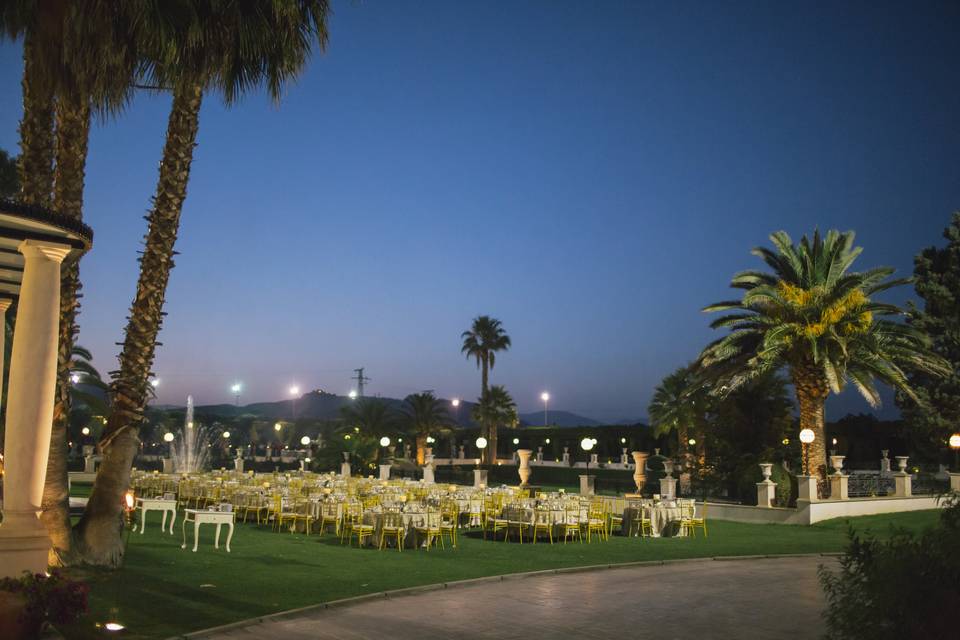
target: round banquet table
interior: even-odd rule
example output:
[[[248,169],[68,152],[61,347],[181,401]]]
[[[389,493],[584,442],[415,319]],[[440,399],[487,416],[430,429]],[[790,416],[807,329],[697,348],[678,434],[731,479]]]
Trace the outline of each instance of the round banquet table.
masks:
[[[665,501],[654,504],[645,504],[641,505],[633,504],[624,509],[622,531],[625,536],[632,530],[633,522],[638,516],[642,509],[646,516],[651,521],[652,537],[668,537],[686,535],[679,525],[681,517],[681,509],[678,503],[671,501]]]

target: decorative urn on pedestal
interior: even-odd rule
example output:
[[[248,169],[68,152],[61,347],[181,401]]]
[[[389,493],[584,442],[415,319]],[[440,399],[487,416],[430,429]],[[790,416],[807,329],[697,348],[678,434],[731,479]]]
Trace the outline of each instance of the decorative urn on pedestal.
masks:
[[[649,455],[648,453],[639,451],[633,451],[632,456],[634,460],[635,466],[633,477],[638,493],[641,493],[645,484],[646,479],[645,472],[646,460]]]
[[[529,465],[530,457],[532,454],[532,450],[528,449],[520,449],[516,451],[519,461],[518,473],[521,481],[520,486],[527,486],[529,478],[531,474],[531,469]]]

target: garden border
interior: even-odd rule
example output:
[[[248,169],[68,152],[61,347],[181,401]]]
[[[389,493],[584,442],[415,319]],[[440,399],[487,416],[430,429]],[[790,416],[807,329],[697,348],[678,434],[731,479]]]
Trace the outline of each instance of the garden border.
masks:
[[[552,575],[627,568],[699,562],[756,560],[792,558],[840,557],[843,552],[821,552],[804,554],[780,554],[729,556],[711,556],[695,558],[637,561],[630,562],[579,566],[505,574],[430,584],[372,593],[320,603],[251,618],[169,637],[165,640],[191,640],[205,638],[218,633],[265,623],[292,618],[306,613],[361,604],[372,600],[396,598],[444,589]]]

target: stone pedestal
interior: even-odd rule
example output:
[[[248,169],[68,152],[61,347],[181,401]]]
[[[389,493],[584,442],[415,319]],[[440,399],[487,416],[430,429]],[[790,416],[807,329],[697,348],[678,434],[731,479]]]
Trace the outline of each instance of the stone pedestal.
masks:
[[[628,465],[629,463],[629,456],[627,450],[627,448],[622,448],[622,452],[620,460],[620,464],[624,466]]]
[[[591,454],[590,455],[590,463],[592,466],[597,467],[599,463],[598,458],[598,454],[594,453],[593,453]]]
[[[341,463],[340,475],[344,477],[350,477],[351,473],[351,466],[349,462]]]
[[[960,473],[949,473],[949,477],[950,487],[951,492],[956,492],[960,493]]]
[[[830,476],[831,492],[831,500],[848,500],[848,486],[849,476],[847,475],[837,473]]]
[[[757,488],[757,506],[772,509],[776,494],[776,483],[768,480],[766,480],[756,484]]]
[[[462,460],[465,459],[465,447],[464,445],[460,445],[458,451],[458,459]]]
[[[244,473],[244,458],[237,456],[234,460],[235,471],[240,474]]]
[[[390,479],[391,467],[393,466],[390,464],[379,464],[379,479],[382,481],[386,481]]]
[[[485,488],[487,485],[487,479],[488,471],[481,469],[474,469],[474,488]]]
[[[172,458],[167,457],[162,459],[162,469],[164,474],[170,474],[174,473],[173,462]]]
[[[819,500],[818,495],[817,484],[818,478],[815,476],[797,476],[799,493],[798,501],[816,502]]]
[[[595,495],[595,476],[589,475],[579,475],[580,483],[580,495]]]
[[[434,484],[435,482],[434,470],[432,465],[428,465],[423,468],[423,480],[425,484]]]
[[[910,474],[903,472],[893,473],[895,485],[895,491],[894,495],[898,497],[908,497],[912,496],[912,479]]]
[[[528,449],[520,449],[516,452],[519,459],[518,473],[521,481],[519,486],[527,486],[531,471],[529,464],[530,458],[533,452]]]
[[[84,456],[84,473],[96,473],[96,463],[95,456],[91,455]]]
[[[542,463],[543,461],[543,447],[541,446],[537,448],[536,461],[538,463]]]
[[[17,247],[25,259],[10,364],[4,442],[3,522],[0,526],[0,577],[19,577],[24,570],[40,574],[46,570],[50,540],[44,527],[38,518],[46,475],[55,397],[59,320],[61,263],[71,249],[67,246],[38,240],[25,240]]]
[[[638,493],[641,493],[645,484],[645,464],[649,454],[645,452],[633,451],[632,455],[635,467],[633,477]]]
[[[660,492],[662,499],[667,500],[676,498],[677,479],[669,476],[660,479]]]

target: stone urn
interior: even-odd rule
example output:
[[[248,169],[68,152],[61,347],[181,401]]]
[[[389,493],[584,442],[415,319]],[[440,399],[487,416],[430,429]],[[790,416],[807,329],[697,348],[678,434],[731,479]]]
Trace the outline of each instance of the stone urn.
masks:
[[[908,456],[894,456],[897,461],[898,468],[900,473],[906,473],[907,466]]]
[[[635,466],[633,477],[638,493],[641,493],[645,484],[645,470],[646,460],[649,455],[648,453],[639,451],[633,451],[632,454]]]
[[[770,482],[771,480],[773,463],[760,463],[759,466],[761,468],[761,472],[763,476],[763,482]]]
[[[669,459],[663,459],[663,465],[665,474],[665,478],[672,478],[672,473],[674,466],[674,462]]]
[[[835,475],[843,475],[842,470],[845,458],[845,456],[841,455],[830,455],[830,462],[831,466],[835,471]]]
[[[520,486],[527,486],[529,478],[531,474],[531,469],[529,465],[530,457],[533,452],[529,449],[520,449],[516,451],[519,461],[518,473],[521,481]]]

